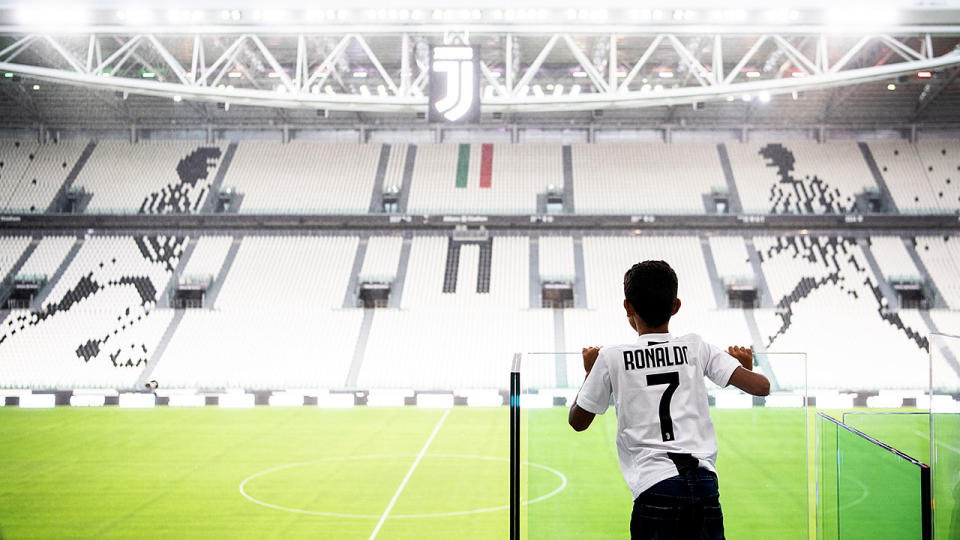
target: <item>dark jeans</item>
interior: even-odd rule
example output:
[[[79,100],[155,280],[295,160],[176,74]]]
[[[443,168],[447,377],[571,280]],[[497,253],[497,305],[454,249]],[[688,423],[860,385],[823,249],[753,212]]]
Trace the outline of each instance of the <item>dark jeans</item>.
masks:
[[[717,479],[713,473],[704,469],[693,469],[660,482],[643,492],[634,502],[630,528],[632,540],[724,540],[723,521],[719,498]]]

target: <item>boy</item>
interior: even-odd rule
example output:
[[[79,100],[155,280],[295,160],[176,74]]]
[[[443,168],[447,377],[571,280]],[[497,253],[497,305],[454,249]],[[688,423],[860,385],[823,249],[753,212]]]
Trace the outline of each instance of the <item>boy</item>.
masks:
[[[703,342],[698,335],[675,337],[669,333],[669,319],[680,310],[681,303],[677,296],[678,281],[674,270],[664,261],[644,261],[629,268],[624,277],[624,307],[630,323],[640,336],[636,343],[610,347],[582,349],[587,376],[569,412],[569,423],[577,431],[587,430],[595,415],[605,413],[612,395],[618,417],[617,448],[621,470],[634,499],[630,528],[632,539],[724,539],[716,472],[717,443],[709,411],[704,375],[721,387],[730,384],[759,397],[770,394],[767,377],[752,371],[752,349],[731,346],[726,353],[717,347]]]

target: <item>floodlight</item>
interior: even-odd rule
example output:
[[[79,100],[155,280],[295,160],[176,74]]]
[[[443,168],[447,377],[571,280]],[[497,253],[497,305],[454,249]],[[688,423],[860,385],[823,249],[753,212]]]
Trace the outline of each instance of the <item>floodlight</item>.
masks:
[[[758,78],[762,75],[757,71],[749,71],[745,73],[748,78]]]
[[[62,6],[54,7],[50,6],[36,7],[31,6],[19,8],[16,13],[17,18],[22,24],[50,26],[73,25],[82,24],[86,22],[88,18],[88,12],[81,8]]]
[[[228,78],[238,78],[242,77],[242,73],[238,71],[232,71],[228,73]]]
[[[182,96],[178,95],[174,95],[176,96],[173,96],[173,101],[177,103],[181,102],[182,100]]]
[[[543,97],[544,93],[543,90],[540,85],[533,85],[532,89],[535,96],[539,97]]]
[[[763,103],[768,103],[770,102],[772,98],[770,93],[765,91],[759,94],[759,100]]]
[[[387,94],[386,88],[385,85],[381,84],[377,86],[377,94],[380,96],[386,96]]]
[[[675,74],[671,71],[665,70],[658,72],[659,79],[660,78],[673,78]]]
[[[579,95],[581,91],[581,86],[578,84],[573,84],[570,90],[570,95],[573,96]]]
[[[369,96],[371,95],[369,89],[366,85],[360,85],[359,91],[362,96]]]
[[[587,77],[587,73],[583,71],[574,71],[572,74],[573,77],[578,78],[585,78]]]
[[[141,8],[129,8],[118,13],[118,18],[129,23],[138,24],[144,24],[152,22],[153,18],[153,14],[151,11]]]
[[[743,22],[747,20],[748,14],[746,10],[740,9],[731,9],[723,11],[723,19],[728,22]]]
[[[921,71],[917,73],[918,78],[932,78],[932,72],[928,71]]]
[[[743,94],[741,97],[742,101],[746,102],[750,102],[752,100],[752,96],[749,94]]]
[[[561,96],[564,88],[562,84],[556,84],[553,89],[553,96]]]
[[[354,71],[352,75],[355,78],[367,78],[368,74],[366,71]]]
[[[894,9],[887,9],[881,8],[871,9],[849,8],[836,8],[825,11],[825,22],[831,25],[846,26],[859,26],[886,25],[895,23],[899,17],[899,12]]]
[[[890,83],[886,86],[889,91],[893,91],[896,90],[896,86],[894,83]]]
[[[39,90],[40,88],[39,84],[34,84],[32,87],[33,90]]]

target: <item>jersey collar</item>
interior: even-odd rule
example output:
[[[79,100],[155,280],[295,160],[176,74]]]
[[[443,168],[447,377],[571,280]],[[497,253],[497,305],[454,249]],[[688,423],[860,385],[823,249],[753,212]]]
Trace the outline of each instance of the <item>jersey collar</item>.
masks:
[[[648,345],[649,342],[664,342],[672,340],[673,338],[672,334],[668,332],[669,333],[649,333],[638,336],[637,343],[639,344]]]

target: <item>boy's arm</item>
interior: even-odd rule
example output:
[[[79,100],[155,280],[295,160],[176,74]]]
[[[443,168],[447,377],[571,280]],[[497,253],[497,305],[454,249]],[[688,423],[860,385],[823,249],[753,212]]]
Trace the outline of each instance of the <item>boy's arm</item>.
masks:
[[[586,430],[593,421],[595,414],[587,411],[578,406],[575,399],[569,410],[568,421],[572,428],[578,432]],[[599,354],[599,347],[589,347],[582,350],[584,366],[586,373],[585,381],[589,376]]]
[[[733,357],[740,362],[741,366],[735,369],[729,380],[728,384],[731,384],[749,394],[757,396],[764,396],[769,395],[770,389],[770,384],[768,379],[764,375],[753,372],[753,353],[752,349],[738,346],[730,346],[727,351]]]

